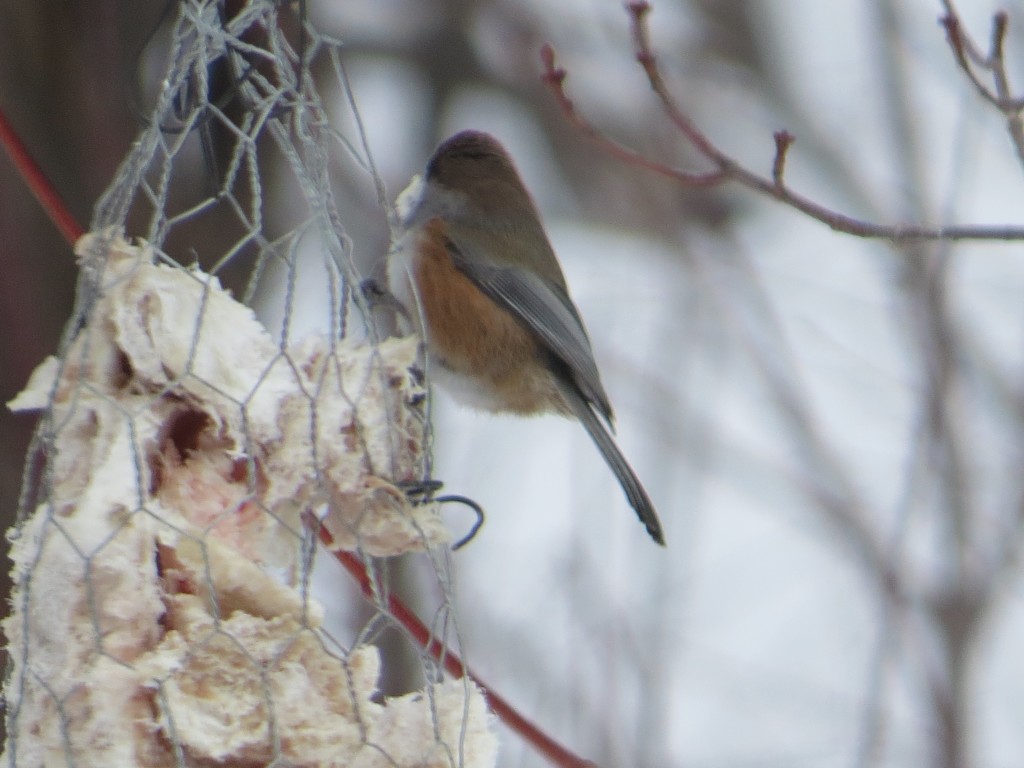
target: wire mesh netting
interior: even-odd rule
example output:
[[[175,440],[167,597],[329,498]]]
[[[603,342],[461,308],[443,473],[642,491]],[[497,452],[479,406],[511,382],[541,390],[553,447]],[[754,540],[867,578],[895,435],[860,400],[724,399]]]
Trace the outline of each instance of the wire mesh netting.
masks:
[[[219,2],[179,2],[161,58],[166,66],[144,128],[97,207],[90,233],[77,244],[80,269],[77,303],[58,354],[41,364],[12,408],[42,413],[28,464],[12,552],[17,582],[5,631],[9,641],[7,764],[21,766],[492,765],[496,745],[482,694],[469,680],[447,678],[428,654],[421,654],[423,689],[407,696],[383,697],[378,691],[382,660],[373,642],[389,624],[387,579],[379,558],[421,550],[432,567],[442,599],[432,622],[437,640],[456,646],[447,558],[450,536],[430,499],[429,405],[414,339],[380,339],[369,316],[350,242],[333,194],[339,154],[355,161],[386,199],[366,149],[337,43],[308,26],[302,8],[255,0],[228,16]],[[336,638],[323,627],[324,607],[310,593],[318,542],[362,556],[375,608],[350,638]],[[347,105],[353,139],[335,127],[325,92]],[[221,284],[240,285],[237,298]]]

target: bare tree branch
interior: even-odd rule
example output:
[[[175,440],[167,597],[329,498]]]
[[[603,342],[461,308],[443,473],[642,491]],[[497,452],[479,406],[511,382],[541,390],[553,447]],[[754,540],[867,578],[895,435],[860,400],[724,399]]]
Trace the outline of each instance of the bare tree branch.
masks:
[[[1006,68],[1004,45],[1010,19],[1004,10],[993,14],[992,27],[988,54],[982,54],[979,46],[965,31],[960,17],[952,0],[941,0],[946,13],[940,20],[946,31],[947,40],[961,69],[982,97],[1004,115],[1012,142],[1019,161],[1024,166],[1024,120],[1021,113],[1024,108],[1024,96],[1016,96],[1012,93]],[[992,85],[986,85],[977,70],[990,74]]]
[[[932,226],[920,223],[880,223],[863,220],[829,208],[791,189],[784,179],[785,156],[796,139],[785,130],[776,133],[771,175],[766,176],[748,168],[716,145],[678,105],[666,84],[650,44],[647,17],[651,8],[647,2],[632,2],[627,5],[631,17],[636,56],[668,117],[694,148],[714,166],[715,170],[703,172],[688,172],[646,157],[615,142],[581,116],[564,90],[565,70],[555,65],[555,51],[549,43],[542,47],[541,57],[544,68],[542,80],[550,88],[567,119],[590,140],[617,159],[675,179],[686,186],[709,186],[732,181],[793,208],[837,231],[859,237],[898,241],[929,240],[955,241],[966,240],[1024,240],[1024,225],[966,225]]]

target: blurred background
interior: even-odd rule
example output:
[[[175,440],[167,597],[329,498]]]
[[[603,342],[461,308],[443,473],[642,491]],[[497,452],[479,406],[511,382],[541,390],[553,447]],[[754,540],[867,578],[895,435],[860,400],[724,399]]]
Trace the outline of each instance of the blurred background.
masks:
[[[469,413],[438,392],[435,406],[436,474],[451,492],[471,496],[488,511],[487,525],[456,561],[454,598],[465,657],[481,676],[559,740],[604,766],[1018,766],[1024,764],[1024,591],[1020,561],[1024,516],[1024,301],[1024,265],[1018,243],[898,243],[845,236],[737,185],[693,190],[605,155],[570,125],[541,81],[540,45],[553,43],[577,109],[613,138],[668,165],[709,170],[665,117],[634,58],[628,15],[619,2],[598,0],[380,0],[361,2],[308,1],[309,19],[338,38],[375,163],[393,200],[441,139],[464,127],[491,131],[509,148],[543,212],[618,414],[618,441],[660,509],[669,548],[652,545],[581,427],[554,417],[522,421]],[[657,0],[650,18],[654,49],[678,103],[728,154],[770,176],[775,129],[796,135],[786,172],[789,184],[823,205],[877,223],[1019,223],[1022,173],[1002,116],[981,100],[956,65],[938,20],[946,8],[936,0]],[[0,25],[0,107],[83,226],[141,125],[166,62],[166,23],[175,10],[161,2],[6,3]],[[76,273],[70,249],[2,155],[0,190],[0,401],[14,397],[43,356],[53,353],[72,305]],[[378,272],[388,245],[387,221],[370,176],[339,156],[336,191],[360,269]],[[0,412],[0,510],[12,523],[33,419]],[[1008,10],[1011,84],[1024,74],[1024,3],[965,0],[960,11],[967,30],[987,45],[993,11]],[[419,688],[416,656],[397,638],[385,638],[388,694]],[[326,565],[320,579],[339,601],[337,621],[359,621],[355,589]],[[431,605],[420,562],[397,565],[398,592]],[[513,734],[502,731],[502,767],[542,764]],[[228,236],[211,217],[196,256],[225,253]],[[241,262],[218,273],[241,296],[249,283]],[[281,320],[273,295],[253,297],[270,326]],[[337,93],[338,129],[353,130],[352,110]],[[207,168],[196,151],[194,175],[200,184]],[[297,325],[318,327],[312,310]]]

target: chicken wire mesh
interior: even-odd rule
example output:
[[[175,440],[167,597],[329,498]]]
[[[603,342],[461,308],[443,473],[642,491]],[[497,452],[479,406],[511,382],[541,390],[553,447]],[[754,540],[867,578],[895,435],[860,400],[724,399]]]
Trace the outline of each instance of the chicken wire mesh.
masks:
[[[424,690],[391,698],[377,692],[382,660],[372,641],[389,622],[387,581],[374,559],[424,551],[443,596],[433,620],[439,642],[456,646],[446,554],[451,540],[433,505],[409,491],[430,486],[429,403],[414,339],[380,339],[362,295],[353,250],[333,192],[339,152],[356,160],[385,196],[363,142],[335,129],[324,93],[341,94],[359,136],[358,119],[337,43],[306,23],[302,6],[254,0],[228,14],[220,2],[178,2],[166,46],[166,68],[144,128],[96,209],[90,232],[75,246],[81,268],[76,305],[58,353],[41,364],[11,408],[40,413],[11,547],[16,585],[4,629],[8,643],[6,764],[13,766],[492,765],[495,741],[482,694],[469,680],[445,678],[439,666],[423,654]],[[375,611],[347,643],[324,630],[324,607],[310,592],[318,538],[369,563]],[[262,307],[259,316],[250,306],[281,296],[279,311]],[[222,286],[222,279],[243,285],[237,299]]]

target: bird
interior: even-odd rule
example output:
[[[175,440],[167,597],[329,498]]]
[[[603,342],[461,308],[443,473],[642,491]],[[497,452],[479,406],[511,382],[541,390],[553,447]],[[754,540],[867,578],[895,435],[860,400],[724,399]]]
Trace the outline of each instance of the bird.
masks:
[[[399,233],[387,261],[388,289],[407,310],[400,321],[406,331],[419,333],[425,344],[432,377],[457,400],[479,410],[527,416],[552,412],[577,419],[588,432],[651,538],[664,547],[664,531],[650,497],[613,438],[614,417],[580,313],[570,297],[565,277],[541,222],[540,214],[508,152],[491,134],[466,129],[443,141],[428,161],[424,171],[398,199]]]

